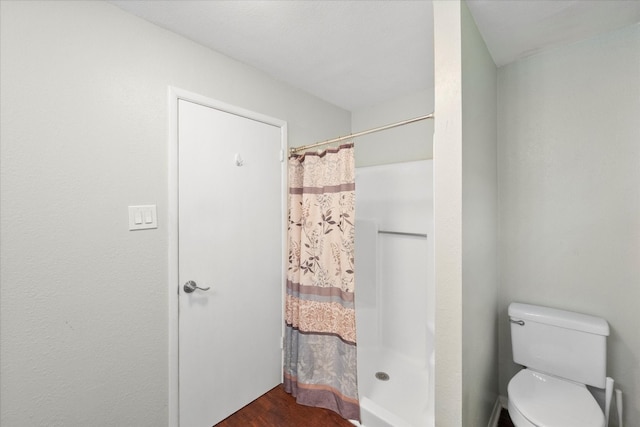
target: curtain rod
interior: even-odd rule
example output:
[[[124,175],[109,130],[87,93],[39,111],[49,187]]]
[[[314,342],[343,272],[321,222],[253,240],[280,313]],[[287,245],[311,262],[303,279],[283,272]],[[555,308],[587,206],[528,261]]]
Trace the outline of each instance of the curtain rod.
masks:
[[[298,152],[324,145],[330,144],[376,132],[382,131],[427,119],[434,119],[434,114],[432,113],[427,115],[414,118],[398,122],[375,128],[355,133],[324,141],[302,146],[298,147],[293,147],[288,150],[290,155],[298,153]]]

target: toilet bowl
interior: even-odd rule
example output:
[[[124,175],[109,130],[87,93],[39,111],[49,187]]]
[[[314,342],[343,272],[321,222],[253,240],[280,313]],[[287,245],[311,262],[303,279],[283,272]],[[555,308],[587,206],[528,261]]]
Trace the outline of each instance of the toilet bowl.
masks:
[[[584,385],[561,379],[529,369],[523,369],[510,380],[508,387],[508,408],[510,416],[516,427],[605,427],[604,415],[597,402]]]

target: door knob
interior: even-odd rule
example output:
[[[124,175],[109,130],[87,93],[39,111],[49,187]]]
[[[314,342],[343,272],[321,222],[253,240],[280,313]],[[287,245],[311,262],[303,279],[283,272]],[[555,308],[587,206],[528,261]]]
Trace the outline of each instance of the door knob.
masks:
[[[205,291],[209,290],[210,288],[211,287],[202,288],[197,286],[196,282],[191,280],[185,283],[183,288],[185,293],[191,293],[198,289]]]

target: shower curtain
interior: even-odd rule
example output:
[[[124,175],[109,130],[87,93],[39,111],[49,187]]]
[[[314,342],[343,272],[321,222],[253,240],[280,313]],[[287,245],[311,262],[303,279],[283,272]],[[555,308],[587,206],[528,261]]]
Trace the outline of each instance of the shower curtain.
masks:
[[[288,265],[286,293],[284,379],[285,390],[293,395],[300,404],[331,409],[345,418],[359,420],[360,414],[357,391],[356,340],[354,295],[355,185],[353,143],[323,152],[292,156],[289,160]]]

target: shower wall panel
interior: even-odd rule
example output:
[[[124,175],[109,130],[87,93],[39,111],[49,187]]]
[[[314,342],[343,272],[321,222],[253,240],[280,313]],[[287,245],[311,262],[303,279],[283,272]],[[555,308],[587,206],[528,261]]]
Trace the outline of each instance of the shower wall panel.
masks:
[[[359,344],[381,348],[392,351],[418,365],[425,366],[433,349],[434,300],[433,281],[433,199],[432,160],[421,161],[357,168],[356,173],[356,215],[358,219],[356,241],[356,297]],[[425,234],[429,237],[384,234],[384,231]]]

